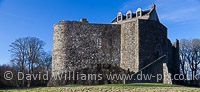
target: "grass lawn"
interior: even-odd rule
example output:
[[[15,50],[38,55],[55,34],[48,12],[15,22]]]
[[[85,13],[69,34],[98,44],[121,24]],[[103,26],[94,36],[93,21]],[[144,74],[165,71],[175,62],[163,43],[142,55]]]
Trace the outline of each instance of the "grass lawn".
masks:
[[[190,92],[200,92],[200,88],[191,87],[187,87],[178,85],[173,85],[157,83],[132,83],[130,84],[115,84],[97,85],[68,85],[53,87],[40,87],[24,88],[20,88],[4,89],[0,89],[0,92],[5,91],[22,91],[26,92],[31,91],[45,91],[56,92],[60,91],[69,92],[100,92],[98,91],[107,92],[156,92]]]

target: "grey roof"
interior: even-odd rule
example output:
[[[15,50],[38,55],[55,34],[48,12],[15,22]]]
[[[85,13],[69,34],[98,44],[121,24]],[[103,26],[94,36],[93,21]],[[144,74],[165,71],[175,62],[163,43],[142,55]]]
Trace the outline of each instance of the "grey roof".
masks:
[[[149,10],[142,10],[142,16],[149,15],[150,14],[152,9],[147,9]],[[117,17],[115,17],[112,21],[111,23],[116,22],[117,22]],[[136,13],[132,13],[132,18],[136,18]],[[123,20],[126,19],[126,15],[123,15],[122,19],[123,17]]]

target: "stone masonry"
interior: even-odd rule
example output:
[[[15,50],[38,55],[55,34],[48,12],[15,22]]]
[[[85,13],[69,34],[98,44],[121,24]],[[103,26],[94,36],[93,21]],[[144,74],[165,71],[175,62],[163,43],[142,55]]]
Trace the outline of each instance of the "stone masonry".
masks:
[[[96,74],[101,70],[102,73],[108,71],[116,72],[120,72],[120,71],[124,73],[131,72],[135,74],[142,72],[145,74],[160,74],[164,76],[160,83],[167,83],[165,84],[177,83],[174,81],[170,81],[171,77],[167,79],[168,74],[172,74],[171,76],[175,74],[179,74],[179,44],[177,39],[172,45],[171,41],[167,38],[167,29],[164,25],[160,23],[156,10],[155,4],[152,4],[152,9],[147,10],[143,10],[139,8],[137,10],[134,14],[130,10],[124,15],[120,12],[117,13],[117,17],[112,20],[111,24],[96,24],[88,23],[87,19],[83,18],[80,22],[74,21],[61,21],[53,26],[53,44],[52,73],[56,73],[58,74],[64,71],[77,71],[86,69],[88,74],[93,68]],[[124,83],[141,82],[157,82],[156,79],[153,79],[148,81],[128,80],[124,81]],[[152,62],[164,55],[165,57],[161,59],[154,63]],[[104,83],[123,83],[114,81],[108,82],[108,81]],[[102,66],[100,70],[95,67],[99,67],[99,65]],[[89,82],[88,84],[95,84],[95,82]],[[103,83],[96,82],[96,84],[105,84]],[[106,65],[110,65],[110,67],[115,67],[112,69]],[[77,84],[81,84],[83,82],[76,82]],[[116,66],[120,70],[116,71]]]

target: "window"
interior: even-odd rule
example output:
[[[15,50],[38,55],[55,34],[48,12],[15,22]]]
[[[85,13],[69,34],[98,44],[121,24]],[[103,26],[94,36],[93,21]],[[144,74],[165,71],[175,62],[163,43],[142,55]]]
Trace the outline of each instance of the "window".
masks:
[[[141,15],[139,10],[137,13],[137,17],[139,17]]]
[[[118,15],[118,21],[121,21],[122,20],[120,15],[119,17]]]
[[[102,42],[101,44],[101,39],[99,37],[97,40],[97,48],[101,48],[102,46],[101,47]]]
[[[155,50],[155,57],[156,59],[163,55],[163,52],[161,44],[157,44]]]
[[[141,8],[138,8],[136,12],[136,17],[141,17],[142,16],[142,12]]]
[[[130,17],[130,14],[127,14],[128,19],[130,19],[131,15]]]

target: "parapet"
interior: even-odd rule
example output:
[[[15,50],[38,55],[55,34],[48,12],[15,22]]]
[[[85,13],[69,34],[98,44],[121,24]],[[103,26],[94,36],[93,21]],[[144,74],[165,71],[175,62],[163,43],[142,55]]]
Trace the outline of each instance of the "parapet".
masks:
[[[87,23],[88,23],[87,19],[86,18],[82,18],[81,17],[80,22]]]

